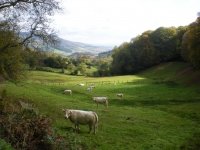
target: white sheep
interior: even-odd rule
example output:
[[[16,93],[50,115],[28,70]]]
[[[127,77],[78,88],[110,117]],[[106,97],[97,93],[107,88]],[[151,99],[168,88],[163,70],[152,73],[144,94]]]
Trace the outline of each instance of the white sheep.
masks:
[[[70,109],[63,109],[63,110],[65,113],[65,118],[70,120],[75,126],[75,130],[78,131],[79,131],[79,124],[85,125],[89,125],[89,134],[91,131],[93,127],[94,133],[95,135],[96,133],[96,132],[98,125],[98,116],[95,112],[91,111],[76,110]]]
[[[122,99],[124,95],[123,93],[117,93],[116,96]]]
[[[65,91],[64,89],[64,94],[67,94],[72,95],[72,90],[66,89]]]
[[[108,98],[106,97],[93,97],[93,101],[97,104],[97,108],[98,108],[98,104],[104,104],[107,108],[108,106]]]
[[[84,83],[80,83],[76,85],[82,86],[86,86],[85,85]]]

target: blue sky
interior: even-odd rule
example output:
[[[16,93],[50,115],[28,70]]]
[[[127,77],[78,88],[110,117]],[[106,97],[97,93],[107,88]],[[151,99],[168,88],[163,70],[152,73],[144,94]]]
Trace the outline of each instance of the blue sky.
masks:
[[[68,40],[87,43],[95,45],[115,46],[127,41],[136,36],[147,30],[153,30],[161,26],[165,27],[176,26],[182,26],[187,25],[194,21],[197,17],[197,14],[200,10],[200,0],[62,0],[63,12],[55,15],[53,19],[52,25],[58,33],[59,36],[63,38]]]

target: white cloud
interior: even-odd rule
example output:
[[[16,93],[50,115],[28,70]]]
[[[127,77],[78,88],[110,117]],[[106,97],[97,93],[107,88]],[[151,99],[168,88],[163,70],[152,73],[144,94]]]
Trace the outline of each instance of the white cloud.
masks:
[[[59,31],[59,36],[60,36],[66,39],[76,41],[94,44],[107,45],[118,45],[125,41],[129,41],[131,38],[140,34],[146,30],[155,29],[161,26],[175,26],[186,25],[190,23],[196,19],[196,15],[199,10],[198,6],[200,0],[167,0],[125,0],[63,0],[64,14],[57,14],[54,18],[53,26]]]

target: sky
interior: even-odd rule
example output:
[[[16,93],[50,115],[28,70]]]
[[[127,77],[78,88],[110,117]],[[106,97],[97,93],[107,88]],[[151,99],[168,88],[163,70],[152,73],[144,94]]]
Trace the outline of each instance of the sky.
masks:
[[[52,25],[57,32],[59,37],[69,40],[73,41],[86,43],[95,45],[110,46],[118,46],[124,42],[129,42],[133,38],[148,30],[154,30],[160,27],[183,26],[187,25],[196,20],[198,11],[200,13],[200,0],[62,0],[61,5],[63,11],[55,15],[52,20]]]

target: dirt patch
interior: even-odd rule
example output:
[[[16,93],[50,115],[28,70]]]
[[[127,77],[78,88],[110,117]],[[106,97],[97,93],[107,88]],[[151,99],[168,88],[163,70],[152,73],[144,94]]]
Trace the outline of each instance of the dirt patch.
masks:
[[[0,83],[2,83],[6,80],[3,78],[4,77],[0,75]]]
[[[192,69],[192,67],[189,67],[185,68],[182,70],[178,72],[176,76],[179,77],[177,76],[182,76],[190,73],[193,72]]]
[[[200,70],[195,70],[191,67],[186,67],[188,68],[185,68],[177,73],[176,76],[177,79],[179,80],[179,79],[183,81],[185,83],[189,85],[200,85]]]
[[[169,63],[164,63],[161,65],[159,65],[158,68],[157,66],[155,70],[163,70],[168,67],[172,64],[174,63],[171,62],[167,62]]]

